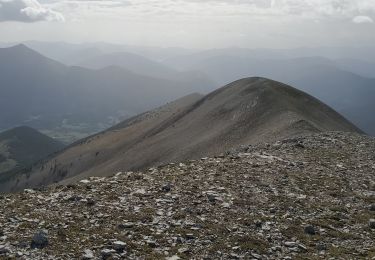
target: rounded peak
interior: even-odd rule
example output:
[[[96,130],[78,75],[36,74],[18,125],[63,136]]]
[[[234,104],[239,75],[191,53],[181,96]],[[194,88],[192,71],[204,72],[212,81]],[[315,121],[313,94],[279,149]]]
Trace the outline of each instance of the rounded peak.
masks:
[[[245,84],[261,83],[265,83],[267,82],[271,83],[275,83],[276,81],[266,78],[262,77],[249,77],[247,78],[243,78],[233,82],[227,85],[238,84],[242,83]]]
[[[33,51],[33,50],[29,48],[29,47],[22,43],[8,47],[2,49],[5,49],[19,51]]]
[[[15,45],[12,47],[10,48],[25,48],[29,49],[25,44],[21,43],[16,45]]]

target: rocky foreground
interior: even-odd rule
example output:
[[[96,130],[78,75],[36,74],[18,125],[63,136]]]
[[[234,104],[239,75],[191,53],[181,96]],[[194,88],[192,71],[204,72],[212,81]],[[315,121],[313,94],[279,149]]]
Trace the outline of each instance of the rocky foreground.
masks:
[[[109,178],[90,178],[75,185],[54,187],[43,190],[26,190],[22,193],[0,196],[0,258],[35,259],[192,259],[375,259],[375,139],[352,134],[328,133],[280,141],[272,144],[244,147],[221,156],[152,168],[145,172],[123,172]]]

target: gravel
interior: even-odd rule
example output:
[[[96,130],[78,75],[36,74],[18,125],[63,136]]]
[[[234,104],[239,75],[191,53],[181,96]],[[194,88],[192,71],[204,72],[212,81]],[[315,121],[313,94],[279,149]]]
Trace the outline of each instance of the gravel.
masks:
[[[0,258],[45,259],[143,259],[206,259],[375,259],[375,213],[372,206],[375,202],[375,139],[360,135],[333,132],[307,136],[254,146],[244,146],[217,157],[171,164],[153,168],[145,172],[123,172],[107,178],[93,177],[74,185],[53,187],[39,190],[29,190],[16,194],[6,194],[0,197],[0,225],[3,235],[0,239]]]

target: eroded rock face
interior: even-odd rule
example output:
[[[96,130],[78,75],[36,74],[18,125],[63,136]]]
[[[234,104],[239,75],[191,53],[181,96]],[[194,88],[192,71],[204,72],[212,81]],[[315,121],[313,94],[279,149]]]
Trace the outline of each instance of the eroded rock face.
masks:
[[[92,178],[74,185],[53,187],[39,191],[31,190],[17,194],[10,194],[0,197],[0,225],[2,233],[0,237],[0,257],[35,259],[57,258],[66,259],[137,259],[149,256],[159,259],[186,259],[190,258],[225,259],[278,259],[319,258],[370,259],[375,256],[375,233],[373,229],[375,214],[373,207],[375,195],[375,139],[363,136],[340,133],[327,133],[285,140],[274,143],[255,146],[244,146],[217,157],[166,165],[153,168],[145,172],[123,172],[108,178]]]

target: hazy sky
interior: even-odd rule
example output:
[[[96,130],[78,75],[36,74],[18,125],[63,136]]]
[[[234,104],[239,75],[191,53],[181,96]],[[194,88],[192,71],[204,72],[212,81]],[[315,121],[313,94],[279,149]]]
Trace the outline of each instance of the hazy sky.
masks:
[[[375,45],[375,0],[0,0],[0,41],[40,40],[78,42],[91,41],[101,41],[142,45],[195,47],[202,48],[238,46],[251,48],[262,47],[283,48],[305,46],[348,46]]]

